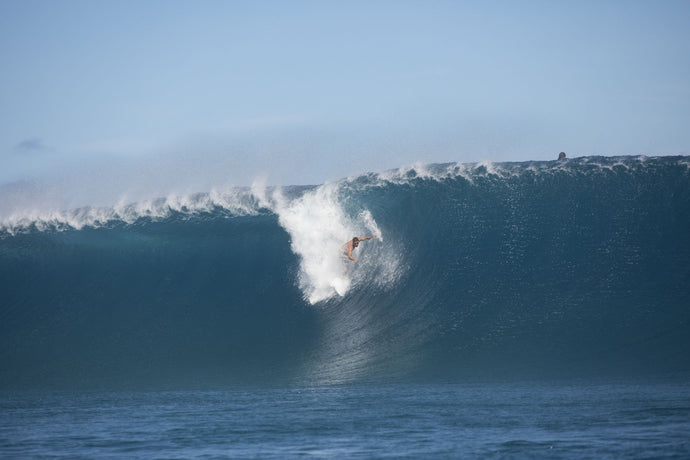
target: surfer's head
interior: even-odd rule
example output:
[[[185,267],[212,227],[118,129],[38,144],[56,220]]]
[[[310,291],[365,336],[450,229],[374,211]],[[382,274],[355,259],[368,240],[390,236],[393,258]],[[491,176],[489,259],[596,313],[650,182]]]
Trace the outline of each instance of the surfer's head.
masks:
[[[356,237],[355,236],[352,240],[352,243],[354,247],[357,247],[359,243],[359,239]]]

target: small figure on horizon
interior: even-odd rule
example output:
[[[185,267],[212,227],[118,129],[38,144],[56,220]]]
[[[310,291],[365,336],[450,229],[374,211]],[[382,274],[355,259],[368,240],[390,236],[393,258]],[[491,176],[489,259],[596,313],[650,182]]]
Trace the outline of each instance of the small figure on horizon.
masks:
[[[566,158],[566,156],[565,152],[560,152],[558,158],[558,160],[562,160]]]
[[[366,236],[364,237],[355,237],[351,240],[344,244],[342,247],[343,254],[346,254],[348,258],[354,262],[358,261],[352,255],[353,250],[359,246],[359,242],[371,239],[377,237],[373,236]]]

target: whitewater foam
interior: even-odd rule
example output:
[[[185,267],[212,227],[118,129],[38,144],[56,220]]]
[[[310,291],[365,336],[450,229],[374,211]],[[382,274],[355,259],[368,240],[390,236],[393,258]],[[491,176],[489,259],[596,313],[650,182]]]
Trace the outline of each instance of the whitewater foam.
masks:
[[[365,209],[353,216],[346,214],[342,200],[343,183],[327,183],[315,189],[306,192],[298,198],[289,200],[284,197],[281,189],[276,189],[272,195],[270,207],[278,216],[280,225],[290,234],[292,251],[300,258],[299,286],[308,301],[313,304],[329,299],[335,295],[344,296],[352,285],[356,270],[352,269],[351,262],[346,259],[342,249],[343,245],[354,236],[373,235],[382,241],[382,233],[369,210]],[[389,258],[379,256],[380,264],[392,265]],[[369,258],[367,268],[373,263]],[[376,243],[369,242],[369,246]]]

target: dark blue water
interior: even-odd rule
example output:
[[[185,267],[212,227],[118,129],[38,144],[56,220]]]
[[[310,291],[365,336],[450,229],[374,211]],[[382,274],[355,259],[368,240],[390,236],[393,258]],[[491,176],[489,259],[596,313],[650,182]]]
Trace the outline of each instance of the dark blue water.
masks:
[[[0,454],[7,458],[396,458],[683,458],[690,456],[690,388],[683,384],[586,384],[581,382],[566,384],[527,383],[517,384],[450,385],[446,384],[366,386],[351,385],[314,388],[224,390],[220,391],[3,393],[0,408]]]
[[[413,456],[687,457],[690,351],[690,157],[591,157],[555,162],[417,166],[308,187],[229,189],[114,206],[71,209],[28,209],[0,218],[0,373],[3,455],[13,457],[278,457],[308,455],[339,457]],[[356,264],[343,261],[338,248],[354,235],[378,237],[360,244]]]

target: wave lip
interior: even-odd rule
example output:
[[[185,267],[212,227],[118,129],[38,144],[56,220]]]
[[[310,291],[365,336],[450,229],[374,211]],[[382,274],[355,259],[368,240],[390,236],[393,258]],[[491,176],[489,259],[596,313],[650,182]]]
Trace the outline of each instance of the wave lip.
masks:
[[[290,202],[300,197],[306,191],[320,190],[322,201],[330,193],[332,200],[346,201],[348,195],[363,189],[396,185],[414,185],[421,180],[440,182],[461,179],[473,184],[478,180],[490,178],[501,180],[520,177],[527,174],[545,176],[557,174],[574,175],[586,175],[603,174],[657,167],[665,165],[685,168],[685,173],[690,173],[690,157],[639,157],[584,157],[557,161],[532,161],[516,163],[497,163],[491,162],[430,164],[416,163],[377,173],[368,173],[315,187],[311,186],[269,187],[260,178],[250,187],[213,189],[209,192],[189,194],[171,194],[166,197],[136,201],[123,200],[111,206],[86,206],[70,209],[46,208],[36,203],[0,216],[0,234],[16,234],[29,231],[57,231],[88,228],[96,228],[119,223],[131,225],[141,219],[166,219],[175,214],[189,216],[218,212],[231,216],[255,215],[268,210],[286,209],[286,197]],[[2,199],[16,199],[13,193],[9,193]]]
[[[80,230],[84,228],[98,228],[115,224],[131,225],[143,219],[160,220],[176,215],[188,217],[193,215],[220,213],[232,216],[256,215],[263,211],[259,199],[246,189],[226,189],[183,196],[174,194],[164,198],[129,203],[121,202],[113,206],[88,207],[66,210],[27,210],[14,213],[0,222],[0,231],[12,235],[33,231],[51,231]]]

